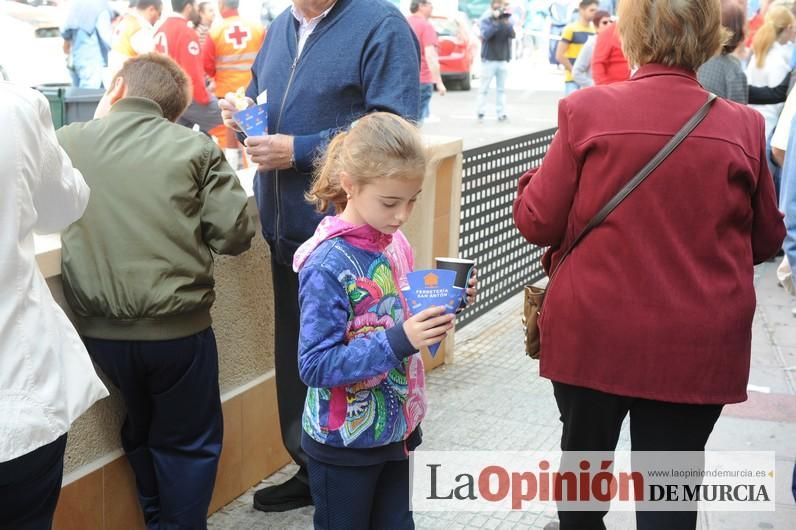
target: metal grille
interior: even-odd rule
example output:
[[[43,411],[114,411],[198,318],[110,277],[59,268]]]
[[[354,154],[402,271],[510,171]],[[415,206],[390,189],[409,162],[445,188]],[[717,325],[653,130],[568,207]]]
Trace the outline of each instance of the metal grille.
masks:
[[[544,274],[539,261],[545,249],[528,244],[515,228],[512,213],[512,204],[515,197],[519,177],[530,168],[539,165],[553,138],[556,129],[550,129],[465,151],[463,157],[461,216],[459,251],[461,258],[475,259],[479,274],[479,300],[477,304],[460,315],[456,323],[459,329],[522,290],[524,285],[542,278]]]

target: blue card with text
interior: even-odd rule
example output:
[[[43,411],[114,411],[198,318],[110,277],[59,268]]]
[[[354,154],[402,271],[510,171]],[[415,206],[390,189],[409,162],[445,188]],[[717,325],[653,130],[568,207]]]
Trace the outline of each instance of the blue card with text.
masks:
[[[233,118],[243,132],[248,136],[262,136],[267,134],[267,113],[268,103],[253,106],[245,110],[240,111],[234,114]]]
[[[410,287],[401,291],[407,302],[410,313],[414,315],[430,307],[445,306],[445,314],[454,313],[459,307],[464,289],[454,286],[456,275],[455,271],[434,269],[416,271],[406,275]],[[428,348],[433,357],[439,348],[439,343]]]

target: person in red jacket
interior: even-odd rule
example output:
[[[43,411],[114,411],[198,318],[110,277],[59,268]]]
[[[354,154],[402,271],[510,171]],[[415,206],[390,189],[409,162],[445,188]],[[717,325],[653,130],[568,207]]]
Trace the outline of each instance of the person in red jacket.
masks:
[[[202,52],[198,35],[190,22],[196,15],[195,0],[171,0],[174,12],[167,17],[155,34],[155,51],[168,55],[184,70],[191,80],[193,98],[191,103],[177,122],[190,128],[197,125],[201,131],[206,133],[222,123],[217,98],[209,92],[206,86]]]
[[[617,30],[616,24],[611,24],[598,34],[592,59],[592,74],[595,85],[609,84],[626,80],[630,78],[630,68],[623,52],[622,47]]]
[[[708,94],[697,81],[695,70],[717,52],[724,42],[718,1],[709,0],[622,0],[618,25],[628,60],[640,67],[629,82],[578,91],[559,102],[559,129],[540,167],[522,176],[512,212],[518,229],[530,243],[550,247],[542,259],[546,272],[553,272],[539,320],[541,351],[540,375],[551,380],[563,427],[561,447],[564,451],[614,451],[624,418],[629,414],[632,451],[702,451],[724,404],[744,402],[749,374],[753,316],[755,312],[754,265],[774,256],[782,245],[785,229],[767,164],[763,118],[751,108],[718,97],[701,123],[605,220],[586,236],[557,270],[563,254],[591,218],[668,142],[707,100]],[[696,506],[690,511],[636,511],[637,528],[695,529],[697,517]],[[604,511],[558,511],[562,528],[603,528]]]

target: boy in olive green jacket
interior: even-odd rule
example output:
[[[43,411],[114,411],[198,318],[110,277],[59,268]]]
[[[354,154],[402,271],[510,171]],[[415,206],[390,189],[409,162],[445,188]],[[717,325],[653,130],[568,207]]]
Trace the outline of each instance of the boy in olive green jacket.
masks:
[[[222,420],[218,378],[218,354],[209,311],[214,299],[213,254],[236,255],[248,249],[255,230],[247,209],[247,196],[219,148],[207,137],[174,123],[191,100],[189,82],[183,71],[167,56],[148,54],[129,60],[113,80],[92,121],[63,127],[56,136],[93,191],[85,215],[62,234],[62,269],[65,294],[91,356],[121,392],[128,410],[121,434],[123,446],[135,475],[140,501],[148,528],[204,528],[222,444]]]

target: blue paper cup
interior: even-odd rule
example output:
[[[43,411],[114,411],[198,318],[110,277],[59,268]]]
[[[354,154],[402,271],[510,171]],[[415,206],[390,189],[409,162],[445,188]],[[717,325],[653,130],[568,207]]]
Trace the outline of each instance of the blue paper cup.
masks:
[[[475,261],[466,259],[449,257],[437,257],[435,260],[437,269],[452,270],[457,274],[453,285],[463,289],[461,307],[466,306],[467,300],[466,290],[475,265]]]

